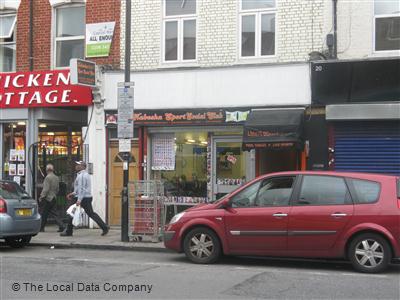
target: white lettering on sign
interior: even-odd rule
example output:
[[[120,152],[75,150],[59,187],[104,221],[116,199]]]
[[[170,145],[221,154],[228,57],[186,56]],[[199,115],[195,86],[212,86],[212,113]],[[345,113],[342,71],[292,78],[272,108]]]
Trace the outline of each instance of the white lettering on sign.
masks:
[[[40,74],[37,74],[35,77],[34,74],[30,74],[28,78],[28,82],[27,86],[30,87],[34,86],[38,87],[39,85],[38,81],[37,81],[40,76]]]

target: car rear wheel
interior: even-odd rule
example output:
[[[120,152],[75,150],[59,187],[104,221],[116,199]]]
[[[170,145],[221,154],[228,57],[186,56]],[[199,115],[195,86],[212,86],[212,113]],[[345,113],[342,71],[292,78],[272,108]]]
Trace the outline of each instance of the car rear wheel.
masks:
[[[213,231],[208,228],[200,227],[192,230],[185,236],[184,241],[184,251],[186,255],[192,262],[200,264],[208,264],[213,263],[217,261],[221,254],[221,247],[219,239]]]
[[[5,240],[6,244],[13,248],[21,248],[26,246],[30,243],[31,237],[32,236],[17,236],[15,237],[9,237],[5,238]]]
[[[370,273],[375,273],[384,271],[387,267],[391,260],[391,251],[388,242],[383,238],[377,234],[367,233],[368,234],[363,234],[355,238],[350,244],[348,256],[352,264],[355,269],[361,272]]]

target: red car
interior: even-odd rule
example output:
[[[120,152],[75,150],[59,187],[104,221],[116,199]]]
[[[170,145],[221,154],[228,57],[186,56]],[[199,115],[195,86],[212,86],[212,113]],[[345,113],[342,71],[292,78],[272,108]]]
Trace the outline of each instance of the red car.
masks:
[[[400,181],[398,177],[385,175],[372,174],[305,171],[307,172],[286,172],[270,174],[259,177],[214,203],[199,205],[176,215],[165,228],[164,239],[165,246],[178,252],[184,252],[192,262],[206,264],[215,262],[222,255],[253,255],[291,257],[326,258],[345,258],[351,261],[355,269],[370,273],[383,271],[393,259],[400,258]]]

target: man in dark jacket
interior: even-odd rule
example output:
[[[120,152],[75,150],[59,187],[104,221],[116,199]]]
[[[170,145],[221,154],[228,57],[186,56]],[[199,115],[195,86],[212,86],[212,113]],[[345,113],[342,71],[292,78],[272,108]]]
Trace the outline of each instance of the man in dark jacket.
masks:
[[[46,171],[47,175],[44,180],[43,187],[42,191],[40,195],[39,200],[43,205],[41,229],[39,230],[43,232],[46,224],[49,213],[52,214],[55,220],[59,227],[58,232],[62,232],[64,228],[63,223],[61,219],[54,210],[56,202],[56,197],[58,193],[59,189],[59,178],[54,173],[54,167],[51,163],[46,166]]]

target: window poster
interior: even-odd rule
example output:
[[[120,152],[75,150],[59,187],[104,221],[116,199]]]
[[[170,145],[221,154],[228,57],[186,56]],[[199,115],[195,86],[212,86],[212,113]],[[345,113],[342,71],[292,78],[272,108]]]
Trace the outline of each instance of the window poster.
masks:
[[[25,174],[25,168],[24,164],[18,164],[17,171],[17,175],[20,176],[24,176]]]
[[[10,161],[17,161],[18,157],[18,153],[16,149],[10,149]]]
[[[25,161],[25,150],[17,150],[17,155],[18,161],[22,162]]]
[[[14,176],[17,175],[17,165],[15,164],[9,164],[9,174],[10,176]]]
[[[19,185],[21,185],[21,177],[19,176],[14,176],[13,179],[13,181],[17,183]]]
[[[152,170],[175,170],[175,145],[174,134],[155,134],[152,139]]]

